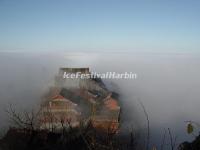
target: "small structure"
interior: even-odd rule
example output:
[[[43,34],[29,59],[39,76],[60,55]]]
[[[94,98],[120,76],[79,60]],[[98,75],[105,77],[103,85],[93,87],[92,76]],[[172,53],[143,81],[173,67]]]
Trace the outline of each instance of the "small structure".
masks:
[[[70,127],[75,127],[79,126],[79,122],[80,112],[79,113],[77,104],[74,103],[60,95],[55,95],[57,96],[52,97],[50,101],[49,101],[41,108],[40,126],[41,129],[59,129],[65,127],[72,126]]]
[[[111,95],[110,93],[103,101],[103,105],[99,108],[101,108],[100,111],[96,112],[94,116],[93,115],[91,119],[94,127],[97,128],[105,130],[109,130],[114,132],[119,129],[119,124],[120,108],[117,101],[117,100],[111,97]]]

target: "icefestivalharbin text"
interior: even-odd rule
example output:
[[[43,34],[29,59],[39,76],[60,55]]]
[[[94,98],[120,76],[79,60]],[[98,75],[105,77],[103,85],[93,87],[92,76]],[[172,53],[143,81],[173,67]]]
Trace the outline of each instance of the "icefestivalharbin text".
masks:
[[[98,73],[95,72],[87,73],[78,72],[74,73],[64,72],[63,77],[65,79],[77,79],[79,78],[84,79],[95,78],[110,79],[137,79],[137,77],[138,77],[136,73],[128,72],[120,73],[114,72]]]

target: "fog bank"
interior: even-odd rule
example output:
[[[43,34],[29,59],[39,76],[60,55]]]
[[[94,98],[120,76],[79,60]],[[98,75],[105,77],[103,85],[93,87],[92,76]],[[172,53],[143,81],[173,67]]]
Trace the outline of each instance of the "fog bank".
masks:
[[[184,121],[189,120],[200,122],[200,118],[198,116],[200,112],[199,108],[200,104],[199,97],[200,99],[200,72],[199,68],[200,64],[200,55],[184,54],[145,54],[123,53],[58,53],[60,54],[52,53],[44,54],[34,53],[0,53],[0,93],[1,97],[0,102],[0,121],[2,122],[1,126],[6,127],[7,125],[7,118],[4,110],[10,102],[14,104],[18,107],[31,108],[39,105],[41,96],[49,86],[53,84],[54,77],[58,72],[59,67],[90,67],[91,71],[102,73],[109,72],[117,72],[121,73],[126,72],[133,72],[138,74],[137,79],[105,79],[104,81],[109,88],[120,93],[121,95],[121,99],[126,117],[124,120],[124,124],[128,125],[132,124],[137,129],[142,128],[146,126],[145,118],[142,109],[138,102],[138,99],[142,101],[149,115],[152,132],[159,131],[169,127],[177,132],[173,133],[179,135],[179,140],[183,140],[183,134],[185,138],[187,138]],[[153,134],[151,139],[154,139]]]

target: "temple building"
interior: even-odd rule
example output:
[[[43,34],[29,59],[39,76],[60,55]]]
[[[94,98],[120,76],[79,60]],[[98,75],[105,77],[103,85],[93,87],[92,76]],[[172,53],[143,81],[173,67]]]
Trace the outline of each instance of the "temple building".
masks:
[[[88,79],[76,79],[78,80],[70,79],[64,79],[62,76],[63,72],[76,73],[77,71],[83,73],[90,73],[88,68],[61,68],[58,75],[56,77],[55,82],[55,86],[50,88],[46,95],[44,96],[44,100],[41,105],[40,116],[40,129],[53,129],[58,130],[64,127],[77,127],[81,124],[87,124],[89,121],[95,128],[107,130],[109,128],[114,130],[118,130],[119,126],[120,107],[118,103],[118,100],[114,97],[112,92],[108,90],[101,79],[90,78]]]

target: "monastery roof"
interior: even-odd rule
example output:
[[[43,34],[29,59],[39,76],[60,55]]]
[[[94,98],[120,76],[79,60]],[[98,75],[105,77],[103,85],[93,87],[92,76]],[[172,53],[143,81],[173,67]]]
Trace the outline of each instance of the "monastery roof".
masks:
[[[116,100],[112,98],[110,98],[104,102],[106,107],[112,110],[115,110],[120,108]]]
[[[52,97],[53,100],[58,99],[66,99],[64,97],[60,95],[57,95]]]

